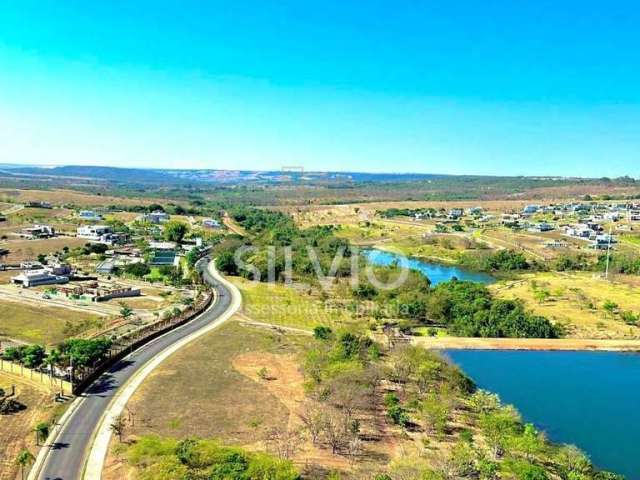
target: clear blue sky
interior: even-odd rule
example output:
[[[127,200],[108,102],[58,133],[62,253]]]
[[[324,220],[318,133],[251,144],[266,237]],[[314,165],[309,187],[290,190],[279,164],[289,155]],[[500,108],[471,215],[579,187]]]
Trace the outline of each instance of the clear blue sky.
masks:
[[[640,177],[640,5],[634,1],[557,0],[515,1],[314,1],[120,1],[88,2],[20,0],[0,2],[0,162],[194,168],[277,169],[284,165],[301,165],[307,169],[406,172],[607,176],[628,175]]]

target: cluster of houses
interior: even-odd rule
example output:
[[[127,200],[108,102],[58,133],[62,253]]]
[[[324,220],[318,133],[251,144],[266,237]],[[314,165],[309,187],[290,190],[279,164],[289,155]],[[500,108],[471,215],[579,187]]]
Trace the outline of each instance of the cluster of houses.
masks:
[[[38,262],[25,262],[20,265],[22,271],[17,275],[11,277],[11,283],[26,288],[54,285],[57,292],[69,298],[74,297],[85,297],[94,302],[98,302],[114,298],[120,298],[138,296],[142,293],[139,288],[121,285],[111,282],[100,281],[95,277],[79,277],[70,265],[57,262],[48,263],[44,265]]]
[[[505,227],[519,230],[524,229],[533,233],[543,233],[559,230],[567,237],[584,240],[590,242],[590,247],[603,250],[611,248],[617,241],[613,234],[605,232],[603,224],[627,221],[615,230],[629,230],[633,229],[631,222],[640,222],[640,203],[624,203],[572,202],[565,203],[542,205],[533,204],[525,205],[521,211],[514,211],[499,215],[498,223]],[[495,216],[485,213],[481,207],[473,207],[468,209],[454,208],[447,211],[423,210],[414,213],[413,217],[417,220],[429,218],[441,219],[443,223],[457,222],[465,216],[471,217],[478,223],[494,222]],[[551,239],[548,246],[555,248],[566,246],[566,242],[556,239]],[[533,221],[537,217],[538,221]]]
[[[558,229],[562,231],[565,236],[590,242],[590,248],[601,250],[609,249],[618,242],[613,234],[605,232],[604,224],[626,220],[630,222],[640,221],[640,204],[598,204],[570,203],[565,204],[541,206],[537,205],[528,205],[523,208],[522,213],[502,214],[501,221],[502,225],[513,228],[526,228],[530,231],[536,233],[547,232]],[[537,214],[551,214],[556,223],[546,222],[530,223],[528,219]],[[578,220],[574,223],[561,223],[561,219],[571,217]],[[558,240],[549,242],[549,246],[554,247],[566,245]],[[629,225],[625,225],[626,229],[630,229]]]

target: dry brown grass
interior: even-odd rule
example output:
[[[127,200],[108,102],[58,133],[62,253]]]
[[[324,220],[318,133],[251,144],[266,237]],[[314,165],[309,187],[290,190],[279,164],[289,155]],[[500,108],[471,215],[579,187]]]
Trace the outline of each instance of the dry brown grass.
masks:
[[[603,308],[604,302],[608,300],[617,304],[620,310],[630,311],[640,313],[637,286],[619,281],[608,282],[590,273],[571,273],[542,272],[522,275],[518,280],[497,283],[489,286],[499,297],[522,300],[533,311],[567,327],[569,336],[575,338],[601,339],[624,338],[640,338],[640,327],[625,324],[618,316],[607,313]],[[536,291],[548,291],[548,298],[541,301],[536,296]]]
[[[18,239],[12,240],[0,241],[0,248],[9,249],[9,254],[4,257],[2,261],[9,264],[18,263],[25,261],[33,261],[37,259],[38,254],[48,254],[53,252],[60,251],[66,246],[70,248],[86,245],[87,241],[84,239],[72,237],[54,237],[56,238],[32,240]]]
[[[16,385],[16,395],[15,400],[24,406],[24,410],[8,415],[0,416],[0,480],[14,480],[20,471],[15,463],[16,456],[21,449],[26,448],[35,455],[36,451],[35,438],[33,429],[38,422],[48,421],[54,416],[60,415],[65,406],[54,403],[52,394],[45,388],[36,384],[12,375],[0,373],[0,388],[10,389],[12,385]]]
[[[0,323],[0,335],[29,342],[51,345],[58,343],[65,339],[67,335],[65,328],[67,322],[72,325],[76,325],[85,321],[94,322],[101,318],[97,315],[65,308],[53,307],[23,303],[5,300],[0,300],[0,309],[2,316]]]
[[[25,203],[31,201],[47,201],[54,205],[67,204],[73,204],[90,206],[121,205],[132,205],[156,203],[157,199],[144,199],[125,197],[121,197],[98,195],[63,189],[45,190],[29,190],[7,189],[0,189],[0,201],[8,199],[15,203]]]
[[[220,438],[227,442],[237,444],[249,444],[255,441],[257,429],[286,425],[289,418],[288,409],[269,391],[235,370],[232,364],[234,358],[238,355],[257,350],[292,352],[297,348],[287,337],[261,329],[248,327],[232,322],[190,344],[165,362],[147,379],[131,400],[129,408],[135,412],[137,425],[135,435],[152,433],[174,437],[195,436]]]

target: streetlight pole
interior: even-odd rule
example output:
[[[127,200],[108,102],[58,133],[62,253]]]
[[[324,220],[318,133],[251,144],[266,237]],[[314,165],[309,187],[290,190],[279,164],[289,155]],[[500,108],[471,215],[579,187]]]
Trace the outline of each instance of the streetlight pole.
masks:
[[[610,225],[609,232],[606,260],[605,275],[605,280],[608,280],[609,267],[610,257],[611,241],[612,229],[612,225]]]

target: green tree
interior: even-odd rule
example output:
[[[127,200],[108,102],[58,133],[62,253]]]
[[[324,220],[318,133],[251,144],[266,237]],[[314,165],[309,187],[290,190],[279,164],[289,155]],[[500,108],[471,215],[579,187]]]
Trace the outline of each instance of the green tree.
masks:
[[[327,340],[331,338],[332,334],[332,330],[331,328],[326,326],[319,325],[315,327],[314,326],[313,335],[314,333],[314,338],[318,340]]]
[[[121,308],[119,312],[122,317],[126,320],[127,320],[134,314],[133,310],[129,305],[124,302],[120,302],[119,304]]]
[[[26,479],[25,478],[25,472],[26,468],[34,462],[35,458],[33,454],[27,449],[22,449],[18,454],[16,458],[16,464],[20,466],[22,480]]]
[[[226,250],[221,252],[216,259],[216,266],[218,270],[225,274],[230,275],[238,275],[238,266],[235,260],[234,256],[234,252],[230,250]]]
[[[48,438],[50,429],[49,428],[49,424],[45,422],[39,422],[34,429],[36,436],[36,444],[38,446]]]
[[[165,240],[170,241],[177,242],[181,242],[189,230],[188,225],[183,222],[175,220],[171,220],[164,225],[164,236]]]

